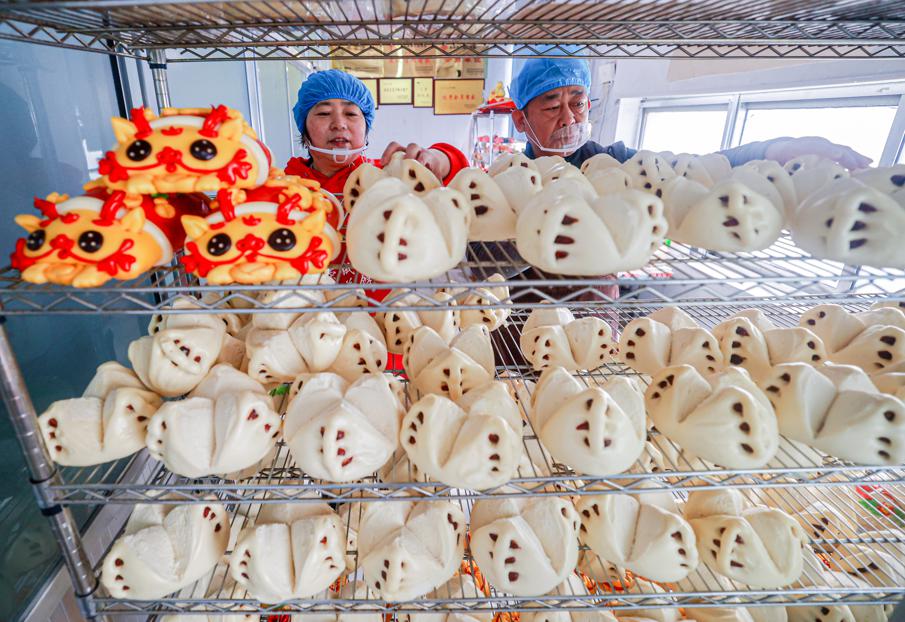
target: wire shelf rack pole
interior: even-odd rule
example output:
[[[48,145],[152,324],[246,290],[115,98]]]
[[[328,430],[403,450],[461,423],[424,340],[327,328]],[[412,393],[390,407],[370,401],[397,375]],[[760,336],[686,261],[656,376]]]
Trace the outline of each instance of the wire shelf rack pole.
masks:
[[[59,473],[51,459],[38,429],[37,416],[16,358],[11,346],[5,326],[5,319],[0,315],[0,391],[29,471],[30,480],[41,512],[48,520],[64,559],[81,611],[86,618],[93,620],[103,620],[96,615],[93,595],[98,585],[82,541],[78,526],[68,508],[56,503],[48,493],[48,486],[61,483]]]
[[[152,74],[154,90],[157,102],[158,112],[162,109],[171,105],[169,89],[167,77],[167,59],[165,50],[151,50],[148,59],[149,66]]]

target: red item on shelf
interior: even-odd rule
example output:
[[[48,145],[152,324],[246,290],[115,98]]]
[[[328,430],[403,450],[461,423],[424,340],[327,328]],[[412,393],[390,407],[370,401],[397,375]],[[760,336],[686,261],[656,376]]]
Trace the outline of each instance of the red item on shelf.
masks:
[[[480,106],[477,110],[478,113],[495,112],[511,112],[516,110],[515,103],[510,99],[499,101],[497,101]]]

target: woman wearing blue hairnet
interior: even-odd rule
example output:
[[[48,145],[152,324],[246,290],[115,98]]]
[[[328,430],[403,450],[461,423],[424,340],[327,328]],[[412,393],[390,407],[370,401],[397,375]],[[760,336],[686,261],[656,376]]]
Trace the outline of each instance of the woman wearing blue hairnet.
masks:
[[[591,127],[588,118],[590,103],[588,94],[591,84],[590,68],[586,60],[571,58],[544,58],[528,60],[510,86],[510,94],[517,108],[513,113],[513,122],[517,129],[527,135],[529,143],[525,153],[531,158],[554,155],[560,155],[573,165],[580,167],[583,162],[596,154],[605,153],[624,163],[637,152],[620,142],[605,147],[590,140]],[[864,168],[871,160],[849,148],[818,137],[782,138],[748,144],[722,152],[734,167],[751,160],[764,159],[775,160],[782,164],[796,157],[811,154],[823,156],[851,169]]]
[[[331,69],[310,74],[298,91],[298,100],[293,109],[295,121],[309,154],[308,158],[291,158],[287,164],[286,173],[317,180],[325,190],[337,195],[342,193],[346,180],[353,170],[367,161],[379,167],[385,165],[394,153],[402,151],[407,158],[417,159],[446,184],[463,168],[469,165],[461,151],[446,143],[437,143],[425,149],[414,143],[404,146],[394,142],[387,146],[380,160],[370,160],[361,155],[367,146],[367,135],[374,118],[375,104],[370,92],[361,80],[342,71]]]

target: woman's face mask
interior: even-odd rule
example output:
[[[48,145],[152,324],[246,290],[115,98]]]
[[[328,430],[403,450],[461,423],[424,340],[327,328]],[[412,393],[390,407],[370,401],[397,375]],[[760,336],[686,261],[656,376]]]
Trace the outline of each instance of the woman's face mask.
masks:
[[[330,156],[333,162],[340,164],[343,164],[352,161],[356,156],[364,151],[368,146],[366,142],[362,147],[349,149],[343,148],[324,149],[316,147],[310,144],[305,145],[309,152],[315,152],[324,154]]]

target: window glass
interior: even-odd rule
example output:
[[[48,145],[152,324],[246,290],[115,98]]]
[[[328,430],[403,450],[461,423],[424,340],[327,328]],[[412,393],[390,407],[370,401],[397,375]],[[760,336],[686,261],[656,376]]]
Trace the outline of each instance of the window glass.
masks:
[[[287,115],[289,98],[287,72],[287,66],[285,62],[260,62],[256,64],[259,84],[260,101],[264,140],[270,150],[273,157],[274,166],[283,167],[292,155],[291,142],[294,132],[294,122],[291,114]],[[295,91],[291,95],[295,98]]]
[[[649,110],[644,113],[643,134],[641,138],[641,148],[654,151],[670,151],[674,153],[710,153],[720,149],[727,111],[723,109]]]
[[[5,115],[0,131],[4,148],[0,156],[0,181],[5,191],[5,216],[0,221],[0,232],[6,253],[24,232],[11,218],[14,213],[36,213],[31,206],[34,196],[43,197],[52,192],[78,194],[97,166],[97,159],[115,143],[109,117],[119,116],[109,59],[103,55],[0,40],[0,108]],[[112,359],[128,364],[127,345],[144,332],[148,318],[137,316],[9,316],[5,327],[36,411],[42,413],[53,401],[80,396],[99,364]],[[4,407],[0,405],[0,600],[0,620],[16,620],[58,568],[61,556],[48,522],[39,512],[15,434]],[[72,509],[75,520],[84,528],[94,509],[86,505]],[[117,469],[108,464],[82,473],[115,474]],[[30,619],[49,619],[37,612]]]
[[[746,113],[741,138],[741,144],[784,136],[794,137],[821,136],[835,143],[846,145],[867,156],[877,163],[881,156],[896,110],[896,106],[867,106],[821,107],[814,106],[799,108],[749,108]]]

